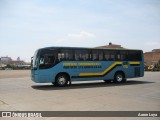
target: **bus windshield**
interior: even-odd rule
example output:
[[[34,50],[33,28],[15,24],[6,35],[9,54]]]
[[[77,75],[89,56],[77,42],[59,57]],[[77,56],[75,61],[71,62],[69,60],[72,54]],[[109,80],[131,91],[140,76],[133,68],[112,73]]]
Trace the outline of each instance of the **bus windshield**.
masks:
[[[55,65],[56,59],[56,53],[55,55],[56,51],[53,49],[49,50],[41,50],[39,57],[39,69],[45,69],[53,67],[54,63]]]
[[[37,50],[34,55],[31,59],[31,69],[37,69],[38,65],[37,66],[38,61],[37,63],[38,59],[37,54],[38,54],[38,50]]]

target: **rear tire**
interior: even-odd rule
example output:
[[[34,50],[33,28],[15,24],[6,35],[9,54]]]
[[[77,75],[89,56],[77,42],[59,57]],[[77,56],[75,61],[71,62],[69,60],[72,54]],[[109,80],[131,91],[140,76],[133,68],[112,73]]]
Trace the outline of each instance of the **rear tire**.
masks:
[[[114,77],[114,82],[117,83],[121,83],[126,81],[124,73],[120,72],[117,72]]]
[[[55,85],[59,87],[63,87],[67,85],[68,81],[69,80],[67,75],[63,74],[59,74],[56,78],[56,80]]]

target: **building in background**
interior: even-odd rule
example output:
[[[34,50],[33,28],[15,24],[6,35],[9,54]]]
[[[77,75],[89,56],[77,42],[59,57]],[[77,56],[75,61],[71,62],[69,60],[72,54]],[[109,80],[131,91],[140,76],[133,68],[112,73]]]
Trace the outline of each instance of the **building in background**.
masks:
[[[149,66],[150,65],[158,63],[160,60],[160,49],[155,49],[149,52],[144,53],[144,58],[145,64]]]
[[[0,58],[1,64],[7,64],[11,62],[12,61],[11,57],[5,56],[7,57],[2,57]]]
[[[22,60],[21,61],[19,56],[17,59],[18,60],[12,60],[12,58],[7,56],[5,57],[0,57],[0,69],[6,69],[10,68],[11,69],[30,69],[30,64],[25,62]]]
[[[113,44],[110,42],[108,45],[95,47],[96,48],[104,48],[102,49],[108,48],[119,49],[123,49],[123,47],[121,45]]]

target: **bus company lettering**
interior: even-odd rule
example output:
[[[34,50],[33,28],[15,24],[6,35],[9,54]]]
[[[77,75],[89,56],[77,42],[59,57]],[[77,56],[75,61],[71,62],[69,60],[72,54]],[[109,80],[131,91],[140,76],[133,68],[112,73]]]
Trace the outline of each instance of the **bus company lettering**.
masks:
[[[157,117],[158,116],[157,113],[139,113],[138,116],[141,117]]]
[[[64,63],[63,64],[63,68],[67,69],[72,68],[72,69],[77,68],[101,68],[101,63],[99,62],[77,62],[79,63],[73,62],[66,62]]]

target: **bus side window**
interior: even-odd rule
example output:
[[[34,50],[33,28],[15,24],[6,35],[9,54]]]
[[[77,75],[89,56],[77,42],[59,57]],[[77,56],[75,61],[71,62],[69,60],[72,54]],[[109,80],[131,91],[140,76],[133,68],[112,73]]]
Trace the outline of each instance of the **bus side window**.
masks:
[[[59,63],[61,60],[62,62],[64,58],[64,54],[62,53],[58,53],[58,59]]]
[[[120,51],[120,60],[124,61],[128,60],[128,52],[126,51]]]
[[[104,59],[103,51],[101,49],[99,52],[99,61],[105,60]]]
[[[89,60],[90,57],[88,56],[90,55],[88,50],[82,50],[84,49],[80,50],[75,50],[75,60],[80,61]]]
[[[115,61],[115,55],[111,55],[109,60],[113,61],[114,59]]]
[[[58,60],[61,61],[69,61],[74,60],[73,51],[74,50],[68,49],[61,49],[63,50],[59,51],[58,56]]]
[[[128,56],[129,56],[129,60],[132,61],[138,61],[142,60],[140,51],[129,51]]]
[[[78,61],[81,59],[81,54],[80,50],[75,50],[74,54],[75,52],[75,60]]]
[[[83,56],[84,60],[90,60],[90,54],[88,50],[83,50]]]
[[[105,49],[104,54],[104,60],[109,60],[110,56],[109,51],[106,51]]]
[[[123,60],[121,59],[122,55],[118,54],[117,55],[117,60]]]
[[[98,61],[99,59],[98,51],[96,50],[92,50],[92,60],[94,61]]]
[[[115,52],[111,52],[110,55],[110,60],[113,61],[116,59],[116,53]]]

